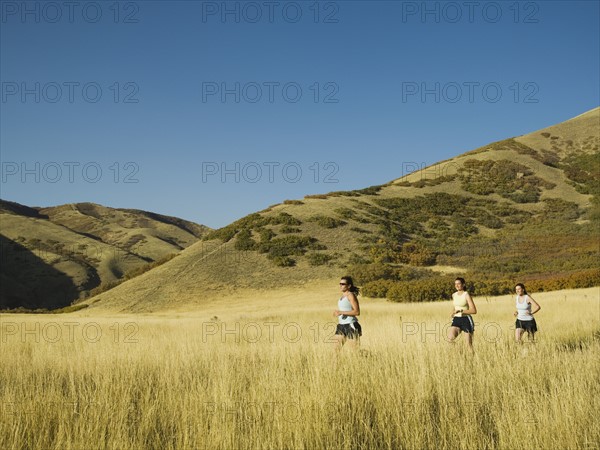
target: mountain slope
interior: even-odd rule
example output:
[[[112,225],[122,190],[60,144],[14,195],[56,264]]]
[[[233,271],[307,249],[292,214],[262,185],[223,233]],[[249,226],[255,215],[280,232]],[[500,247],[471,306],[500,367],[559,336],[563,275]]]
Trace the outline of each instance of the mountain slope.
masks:
[[[203,226],[175,218],[142,211],[110,208],[90,203],[70,204],[46,208],[34,208],[7,201],[0,200],[1,271],[0,308],[53,308],[68,305],[102,284],[114,282],[129,272],[176,253],[197,241],[210,229]]]
[[[550,289],[566,280],[584,284],[595,283],[598,252],[598,187],[600,110],[596,108],[571,120],[522,136],[488,145],[382,185],[356,191],[329,193],[286,202],[248,216],[208,235],[167,263],[91,300],[92,307],[126,311],[154,311],[186,305],[197,306],[207,299],[233,293],[240,289],[260,289],[297,286],[339,276],[349,270],[371,295],[385,295],[392,284],[440,278],[444,274],[466,273],[475,280],[481,280],[480,292],[496,288],[487,282],[495,280],[510,287],[517,280],[542,280],[542,288]]]

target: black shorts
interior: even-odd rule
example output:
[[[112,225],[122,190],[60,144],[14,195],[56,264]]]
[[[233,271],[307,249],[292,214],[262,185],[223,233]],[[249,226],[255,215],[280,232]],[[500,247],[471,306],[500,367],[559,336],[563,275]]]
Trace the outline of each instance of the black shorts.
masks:
[[[349,324],[339,324],[337,325],[335,334],[344,336],[350,339],[354,339],[362,336],[362,330],[360,324],[357,322]]]
[[[533,333],[537,332],[537,325],[534,319],[526,321],[517,319],[515,323],[515,327],[518,329],[520,328]]]
[[[462,317],[453,317],[452,324],[453,327],[458,327],[462,331],[468,333],[474,333],[474,324],[473,320],[470,315],[467,315]]]

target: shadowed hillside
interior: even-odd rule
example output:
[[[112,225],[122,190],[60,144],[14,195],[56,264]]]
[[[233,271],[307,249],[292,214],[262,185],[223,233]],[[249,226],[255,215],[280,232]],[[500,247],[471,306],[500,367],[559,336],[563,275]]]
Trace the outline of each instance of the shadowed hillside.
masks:
[[[0,309],[21,307],[50,309],[67,305],[92,293],[105,289],[159,261],[169,258],[198,240],[209,228],[176,218],[138,210],[116,209],[90,203],[70,204],[46,208],[34,208],[7,201],[0,200],[0,225],[2,252]]]
[[[0,309],[9,309],[21,307],[32,309],[39,308],[52,308],[68,306],[74,298],[78,298],[78,291],[72,279],[53,265],[49,264],[25,247],[0,235],[0,260],[2,267],[0,274]],[[30,282],[34,279],[35,283]]]
[[[303,285],[337,277],[344,273],[353,274],[368,296],[386,296],[393,301],[415,301],[448,298],[452,277],[462,273],[471,281],[470,287],[477,294],[503,294],[512,288],[517,280],[528,282],[534,291],[599,285],[600,278],[596,263],[599,255],[598,241],[600,153],[599,112],[597,108],[568,121],[527,135],[490,144],[382,185],[359,190],[308,196],[301,200],[289,200],[243,218],[223,228],[211,232],[172,261],[91,300],[92,306],[125,311],[153,311],[190,305],[200,305],[208,299],[232,295],[240,289],[260,290]]]

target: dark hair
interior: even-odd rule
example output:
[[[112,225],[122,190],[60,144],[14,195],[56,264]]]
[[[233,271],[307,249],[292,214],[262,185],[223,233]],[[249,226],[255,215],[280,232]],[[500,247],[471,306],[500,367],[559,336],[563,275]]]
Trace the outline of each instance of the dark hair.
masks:
[[[460,277],[458,277],[454,280],[456,281],[460,281],[461,283],[462,284],[466,286],[466,282],[464,278]]]
[[[348,283],[349,289],[349,291],[358,296],[360,292],[360,288],[354,286],[354,281],[353,283],[352,277],[348,276],[345,276],[341,277],[341,279]]]
[[[526,290],[525,285],[523,283],[519,283],[514,287],[521,287],[523,289],[523,293],[526,295],[528,295],[527,291]]]

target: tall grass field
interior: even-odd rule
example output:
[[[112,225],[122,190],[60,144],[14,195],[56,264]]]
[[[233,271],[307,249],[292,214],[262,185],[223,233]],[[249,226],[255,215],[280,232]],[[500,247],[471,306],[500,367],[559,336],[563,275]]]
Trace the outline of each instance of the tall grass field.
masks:
[[[598,288],[531,294],[543,308],[536,316],[539,329],[535,343],[514,343],[514,297],[474,297],[478,309],[473,354],[467,350],[463,336],[453,345],[446,341],[451,303],[395,304],[360,297],[363,336],[358,350],[346,346],[336,353],[332,340],[338,283],[307,293],[289,290],[278,303],[271,297],[252,296],[231,304],[210,303],[195,312],[175,311],[147,316],[84,312],[56,315],[0,315],[0,449],[528,449],[599,449],[600,443],[600,304]]]

